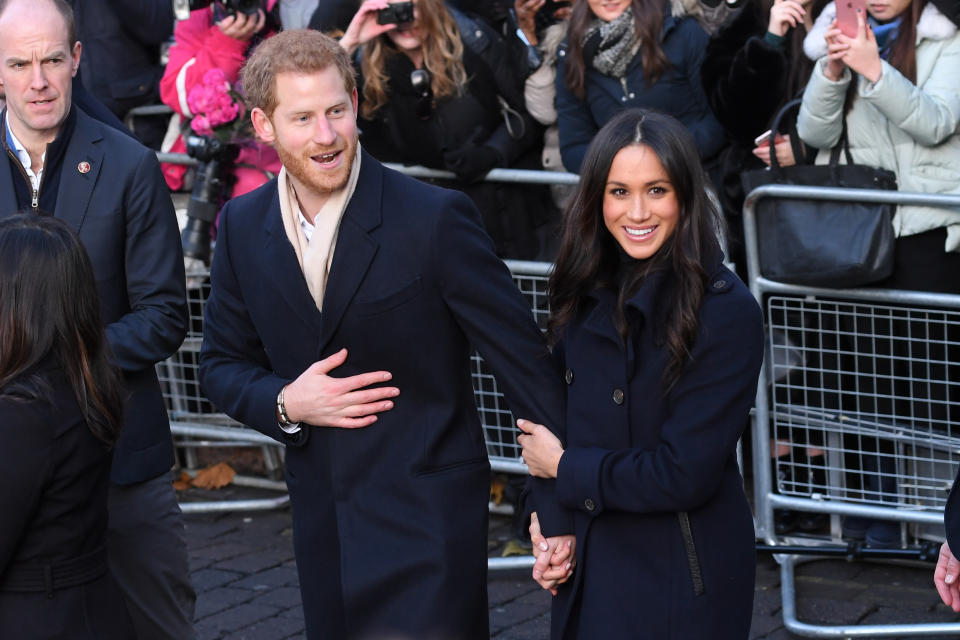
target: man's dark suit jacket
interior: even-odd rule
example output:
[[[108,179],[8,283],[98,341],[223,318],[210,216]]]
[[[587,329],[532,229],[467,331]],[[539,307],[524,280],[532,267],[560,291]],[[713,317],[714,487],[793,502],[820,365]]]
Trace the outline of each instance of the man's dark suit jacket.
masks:
[[[960,557],[960,474],[959,472],[951,489],[945,509],[944,520],[947,541],[951,550],[955,557]]]
[[[126,135],[92,119],[76,107],[77,122],[65,153],[54,215],[67,222],[79,237],[91,258],[113,361],[122,369],[129,394],[125,411],[124,431],[115,449],[111,480],[119,484],[129,484],[153,478],[170,469],[173,462],[173,448],[168,421],[154,365],[174,352],[185,338],[187,320],[184,267],[178,229],[172,202],[154,153]],[[17,202],[12,180],[23,178],[11,172],[16,158],[0,163],[0,218],[17,213]],[[87,172],[80,170],[83,162],[90,163]]]
[[[199,377],[207,395],[222,411],[287,444],[286,474],[293,507],[294,540],[309,639],[373,637],[487,639],[486,551],[489,463],[471,384],[471,346],[478,349],[494,371],[516,415],[562,428],[563,388],[529,308],[483,230],[473,203],[462,194],[426,185],[388,169],[364,152],[356,190],[343,216],[321,313],[316,307],[283,227],[276,180],[227,204],[222,213],[205,318]],[[293,439],[278,427],[274,403],[280,389],[312,364],[344,347],[349,348],[346,363],[330,374],[338,378],[375,370],[389,370],[400,393],[393,408],[368,427],[353,430],[307,426]]]

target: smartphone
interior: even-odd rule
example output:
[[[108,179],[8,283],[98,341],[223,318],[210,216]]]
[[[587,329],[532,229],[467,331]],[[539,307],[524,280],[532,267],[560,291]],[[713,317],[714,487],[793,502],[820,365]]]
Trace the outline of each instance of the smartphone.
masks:
[[[400,2],[390,4],[387,8],[378,10],[377,21],[378,24],[406,24],[414,22],[414,6],[413,2]]]
[[[858,31],[858,15],[863,15],[866,20],[866,5],[865,0],[836,0],[836,10],[838,26],[843,34],[854,39],[857,35]]]
[[[756,137],[754,141],[755,146],[760,146],[768,142],[771,135],[771,130],[768,130]]]

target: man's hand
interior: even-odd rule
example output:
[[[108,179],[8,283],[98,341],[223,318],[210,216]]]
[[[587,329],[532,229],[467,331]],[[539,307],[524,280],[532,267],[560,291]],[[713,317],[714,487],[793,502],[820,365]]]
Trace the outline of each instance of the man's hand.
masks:
[[[257,16],[249,15],[238,12],[233,15],[227,17],[216,23],[217,26],[223,34],[234,39],[245,42],[249,41],[254,35],[262,29],[265,23],[265,15],[263,10],[259,10]]]
[[[379,10],[388,8],[389,4],[386,0],[366,0],[360,7],[352,19],[339,43],[351,55],[359,47],[382,34],[397,28],[397,24],[388,24],[382,25],[377,23],[377,14]]]
[[[547,538],[542,536],[536,512],[532,512],[529,530],[533,547],[533,553],[536,559],[532,572],[533,579],[545,589],[550,591],[553,595],[557,595],[557,586],[566,582],[571,577],[576,564],[575,554],[576,544],[575,535],[564,535]]]
[[[514,0],[514,9],[519,27],[530,45],[538,45],[538,40],[535,25],[535,15],[543,6],[546,0]]]
[[[960,562],[953,555],[947,542],[944,542],[941,547],[934,575],[934,582],[941,598],[944,603],[956,612],[960,612],[960,566]]]
[[[347,356],[347,349],[342,350],[312,365],[284,389],[284,401],[287,417],[293,422],[304,422],[310,425],[345,428],[357,428],[369,426],[377,420],[376,414],[393,408],[393,402],[385,399],[399,395],[399,388],[393,387],[363,388],[390,380],[392,375],[385,371],[365,373],[345,378],[334,378],[327,374],[344,363]]]
[[[562,445],[559,439],[545,426],[522,419],[517,419],[517,427],[525,433],[517,437],[517,442],[521,445],[523,460],[527,466],[531,475],[542,478],[556,478],[560,459],[564,452]]]

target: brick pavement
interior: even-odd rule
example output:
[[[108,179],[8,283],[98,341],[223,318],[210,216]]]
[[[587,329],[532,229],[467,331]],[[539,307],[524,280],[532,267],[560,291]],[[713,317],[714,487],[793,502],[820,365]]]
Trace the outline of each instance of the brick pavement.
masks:
[[[193,514],[186,516],[192,578],[198,593],[196,621],[199,640],[274,640],[303,638],[303,620],[292,548],[289,509],[264,512]],[[797,567],[798,616],[802,621],[829,624],[868,624],[957,621],[959,617],[940,603],[932,584],[932,568],[926,565],[857,563],[835,560],[805,563]],[[526,569],[506,572],[491,572],[489,582],[491,637],[500,640],[543,640],[549,637],[549,595],[529,579]],[[798,637],[784,630],[781,614],[779,567],[767,556],[758,557],[756,593],[751,640],[786,640]],[[511,535],[508,518],[493,516],[489,536],[491,555],[497,555]],[[229,487],[216,493],[215,499],[250,497],[253,490]],[[191,489],[191,499],[205,494]]]

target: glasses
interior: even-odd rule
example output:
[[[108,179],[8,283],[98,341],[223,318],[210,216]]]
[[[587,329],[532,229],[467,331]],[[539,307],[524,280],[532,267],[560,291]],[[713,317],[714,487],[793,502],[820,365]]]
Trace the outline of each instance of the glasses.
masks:
[[[420,94],[416,106],[416,116],[422,120],[426,120],[431,117],[433,109],[433,98],[431,86],[431,77],[429,72],[424,69],[416,69],[411,72],[410,79],[411,84],[414,90]]]

